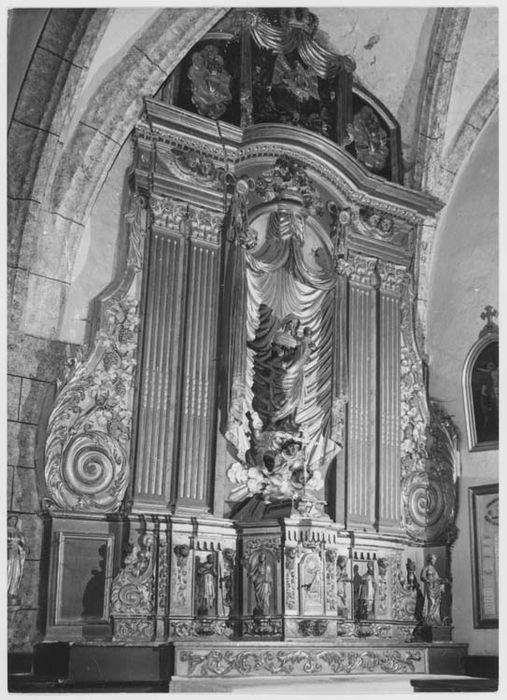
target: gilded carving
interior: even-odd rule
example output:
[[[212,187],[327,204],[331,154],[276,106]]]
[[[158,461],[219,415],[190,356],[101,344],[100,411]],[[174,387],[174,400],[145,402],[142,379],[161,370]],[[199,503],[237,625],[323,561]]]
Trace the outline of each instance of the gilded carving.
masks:
[[[224,61],[216,46],[208,43],[203,49],[192,54],[192,64],[188,72],[188,77],[191,81],[192,91],[192,101],[200,115],[214,119],[218,119],[224,114],[232,100],[232,95],[230,91],[231,76],[225,68]]]
[[[223,637],[228,638],[232,636],[234,631],[231,623],[221,620],[207,619],[186,620],[170,620],[170,628],[171,636],[178,638],[199,637],[203,638],[210,637]]]
[[[435,566],[438,557],[433,554],[429,554],[426,559],[426,563],[420,574],[420,579],[423,584],[423,599],[422,618],[425,624],[431,626],[440,626],[444,624],[441,613],[442,599],[442,594],[445,589],[445,585],[449,583],[447,578],[441,578]]]
[[[218,574],[216,560],[216,553],[210,553],[206,555],[205,559],[201,561],[201,557],[195,556],[195,606],[197,615],[206,617],[216,615],[217,613],[217,586]]]
[[[250,636],[269,637],[278,637],[282,635],[282,620],[280,619],[268,617],[255,617],[252,619],[243,620],[242,627],[243,625],[243,633]]]
[[[405,280],[406,270],[404,267],[382,261],[378,261],[377,269],[380,291],[395,294],[398,296],[401,294]]]
[[[185,608],[189,605],[189,594],[188,575],[190,547],[185,544],[176,544],[173,549],[175,557],[172,569],[172,582],[171,589],[172,601],[176,607]]]
[[[421,650],[402,651],[397,649],[344,651],[330,650],[326,649],[317,651],[295,650],[264,651],[260,650],[237,651],[233,650],[214,650],[207,653],[199,653],[189,650],[180,650],[180,660],[188,665],[188,676],[215,677],[256,675],[266,672],[273,675],[293,675],[297,674],[316,675],[367,673],[407,673],[422,672],[424,668],[424,659]]]
[[[336,580],[337,615],[341,617],[348,617],[350,614],[350,587],[348,584],[352,583],[348,570],[348,560],[346,556],[342,555],[337,557]]]
[[[337,635],[341,637],[363,639],[367,638],[378,639],[391,639],[393,635],[392,625],[383,624],[358,622],[360,623],[339,623],[337,627]]]
[[[373,561],[367,561],[365,573],[359,576],[355,590],[355,615],[357,620],[365,620],[374,618],[378,584],[374,574],[374,566]]]
[[[150,200],[154,225],[171,231],[182,236],[215,244],[220,243],[223,217],[208,210],[166,197],[157,196],[152,194]]]
[[[458,438],[456,430],[450,418],[436,404],[431,403],[431,423],[426,432],[425,451],[425,458],[420,461],[419,467],[406,474],[402,482],[402,514],[404,526],[408,533],[415,541],[427,544],[451,543],[456,537],[455,519],[456,515],[456,480],[459,461]]]
[[[378,118],[370,106],[364,105],[354,117],[350,130],[350,134],[353,138],[357,158],[365,167],[374,172],[379,172],[383,170],[387,163],[390,151],[389,146],[388,135],[382,127]]]
[[[325,552],[325,604],[326,612],[337,612],[337,554],[336,550],[328,549]]]
[[[256,181],[256,192],[264,201],[279,200],[292,200],[302,204],[309,213],[321,215],[324,209],[322,201],[313,182],[306,172],[306,167],[290,155],[280,155],[276,160],[273,168],[266,171]]]
[[[134,376],[139,324],[137,299],[128,296],[121,299],[114,297],[106,302],[103,314],[103,321],[94,349],[83,359],[84,351],[70,363],[65,382],[60,387],[48,424],[45,454],[45,476],[48,495],[46,505],[51,508],[112,512],[120,507],[128,483]]]
[[[157,567],[157,610],[160,615],[166,613],[168,602],[169,574],[167,532],[160,532],[159,535],[158,556]]]
[[[21,522],[19,517],[15,515],[9,515],[7,519],[8,530],[7,535],[7,584],[8,602],[9,606],[19,605],[19,592],[23,574],[26,557],[29,550],[21,528]]]
[[[406,574],[402,571],[401,558],[397,557],[391,564],[392,585],[391,589],[392,597],[391,609],[392,609],[393,618],[397,620],[412,620],[415,622],[419,617],[418,610],[420,598],[420,588],[415,573],[416,567],[412,559],[408,558],[406,562]]]
[[[124,618],[114,618],[114,628],[113,641],[125,641],[134,640],[138,642],[144,641],[148,642],[152,640],[154,632],[154,626],[153,621],[142,617],[128,617]]]
[[[300,565],[300,573],[303,611],[305,614],[310,613],[319,613],[323,612],[323,608],[324,598],[322,562],[320,552],[311,552],[303,556]]]
[[[357,254],[350,254],[347,260],[350,266],[350,270],[349,277],[350,281],[354,283],[373,287],[377,285],[378,278],[376,270],[377,268],[377,259]]]
[[[151,627],[151,622],[139,620],[138,616],[151,616],[155,609],[155,590],[154,563],[155,551],[154,538],[152,533],[142,533],[138,537],[130,552],[125,558],[124,565],[113,581],[111,587],[111,611],[114,622],[114,639],[138,638],[138,633],[143,640]]]
[[[269,550],[259,549],[250,558],[245,560],[245,564],[247,575],[254,593],[255,605],[253,612],[254,617],[268,617],[275,613],[275,580],[274,559],[272,554]]]
[[[148,202],[146,197],[142,195],[137,194],[132,197],[132,205],[125,218],[129,225],[129,247],[127,260],[127,264],[137,271],[141,271],[143,263],[144,253],[144,243],[147,229],[148,217]]]
[[[174,146],[169,153],[160,153],[157,155],[158,161],[162,166],[169,169],[178,179],[195,184],[220,191],[224,190],[225,180],[225,170],[221,167],[217,167],[212,157],[207,154],[195,149],[191,147]]]
[[[236,551],[231,548],[225,548],[222,552],[222,568],[220,575],[221,597],[224,615],[229,615],[233,605],[234,597],[234,576],[236,556]]]
[[[382,557],[377,560],[378,571],[377,586],[377,609],[379,613],[386,613],[388,609],[388,561]]]
[[[298,625],[298,629],[300,633],[303,637],[318,637],[322,636],[326,633],[328,625],[328,621],[324,619],[320,619],[305,619],[300,621]]]
[[[297,549],[294,547],[287,547],[285,550],[285,604],[287,609],[294,610],[298,609],[297,588]]]

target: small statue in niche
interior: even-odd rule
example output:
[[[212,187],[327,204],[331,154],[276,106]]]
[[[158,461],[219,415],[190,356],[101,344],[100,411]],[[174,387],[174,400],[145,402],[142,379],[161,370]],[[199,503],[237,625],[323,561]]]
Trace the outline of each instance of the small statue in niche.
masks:
[[[19,525],[19,518],[14,515],[8,515],[8,553],[7,577],[8,603],[14,605],[19,604],[19,590],[24,568],[25,561],[28,550],[25,539]]]
[[[273,606],[273,592],[274,578],[272,566],[267,557],[265,552],[261,551],[258,555],[256,561],[250,568],[249,573],[253,586],[255,595],[256,603],[253,613],[256,617],[268,616],[272,614]]]
[[[197,556],[196,569],[196,588],[197,614],[205,616],[214,614],[216,603],[216,593],[217,571],[215,565],[214,554],[208,554],[204,562],[201,563],[200,558]]]
[[[348,613],[348,601],[347,584],[351,582],[347,572],[347,557],[341,554],[337,559],[337,583],[336,587],[337,599],[337,610],[339,616],[346,617]]]
[[[359,584],[357,596],[358,596],[357,613],[357,619],[360,620],[372,619],[374,615],[375,595],[376,583],[374,575],[374,566],[373,561],[368,561],[366,573],[361,576]]]
[[[223,115],[232,99],[230,89],[231,75],[225,70],[224,61],[216,46],[208,44],[201,51],[197,51],[192,54],[192,64],[188,72],[188,76],[192,84],[192,101],[200,115],[213,119],[217,119]]]
[[[233,579],[236,553],[234,549],[230,548],[223,549],[223,557],[224,567],[221,573],[220,581],[222,592],[223,605],[228,609],[232,607],[233,601]]]
[[[439,626],[443,624],[440,612],[442,593],[447,580],[440,577],[435,566],[437,559],[435,554],[429,554],[426,560],[426,564],[421,571],[420,578],[424,585],[423,592],[424,599],[422,613],[424,623],[429,626]]]

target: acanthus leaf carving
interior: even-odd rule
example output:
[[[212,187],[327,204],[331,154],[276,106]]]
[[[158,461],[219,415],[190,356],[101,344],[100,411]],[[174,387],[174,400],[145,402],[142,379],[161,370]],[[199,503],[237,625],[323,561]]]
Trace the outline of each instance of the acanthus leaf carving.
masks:
[[[359,672],[378,673],[407,673],[422,672],[424,668],[424,659],[422,651],[418,649],[404,651],[396,649],[340,651],[332,649],[311,651],[303,650],[254,650],[242,651],[217,649],[209,652],[199,653],[189,650],[180,650],[180,661],[188,664],[188,676],[215,677],[259,675],[259,671],[273,675],[346,675]]]
[[[137,281],[143,265],[144,241],[148,223],[147,201],[144,196],[133,193],[129,210],[125,217],[128,227],[129,245],[125,270],[115,290],[100,301],[99,327],[91,343],[81,346],[73,359],[68,362],[62,380],[57,383],[57,393],[48,423],[45,450],[45,477],[47,496],[44,500],[47,507],[72,511],[115,512],[121,507],[129,479],[129,461],[139,323],[139,302],[140,286]]]
[[[134,373],[136,365],[137,342],[139,326],[138,301],[135,297],[111,298],[105,305],[102,328],[99,332],[95,346],[85,360],[82,355],[73,361],[65,382],[60,387],[48,425],[45,455],[45,474],[48,497],[45,503],[51,508],[111,512],[120,508],[128,482],[129,472],[128,454],[131,436]]]
[[[150,633],[153,624],[146,617],[152,616],[155,610],[155,546],[153,533],[142,532],[137,537],[137,541],[131,545],[131,551],[125,558],[124,566],[114,579],[111,586],[111,611],[114,624],[114,639],[136,638],[144,639],[146,634]]]
[[[223,216],[210,210],[168,197],[157,196],[152,194],[150,200],[154,225],[166,229],[183,237],[216,245],[220,243],[223,220]]]
[[[347,259],[350,266],[348,275],[351,282],[367,286],[374,287],[378,284],[378,278],[376,270],[378,260],[374,258],[358,254],[350,254]]]

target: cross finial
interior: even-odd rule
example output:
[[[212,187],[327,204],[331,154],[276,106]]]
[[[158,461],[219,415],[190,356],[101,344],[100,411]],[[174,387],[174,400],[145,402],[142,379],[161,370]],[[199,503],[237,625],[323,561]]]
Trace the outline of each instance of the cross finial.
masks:
[[[491,306],[492,305],[487,305],[484,310],[480,315],[481,319],[486,321],[486,324],[479,334],[479,338],[488,333],[498,333],[498,326],[494,323],[492,319],[498,316],[498,311]]]

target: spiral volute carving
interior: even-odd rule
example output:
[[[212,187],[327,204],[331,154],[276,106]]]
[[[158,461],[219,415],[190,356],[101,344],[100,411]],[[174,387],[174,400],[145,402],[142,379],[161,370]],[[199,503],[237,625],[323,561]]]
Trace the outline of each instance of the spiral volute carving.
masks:
[[[67,492],[67,498],[73,500],[102,509],[106,509],[115,503],[122,488],[128,472],[126,455],[117,441],[106,433],[98,431],[91,431],[76,435],[67,445],[63,455],[62,466],[62,489]]]

